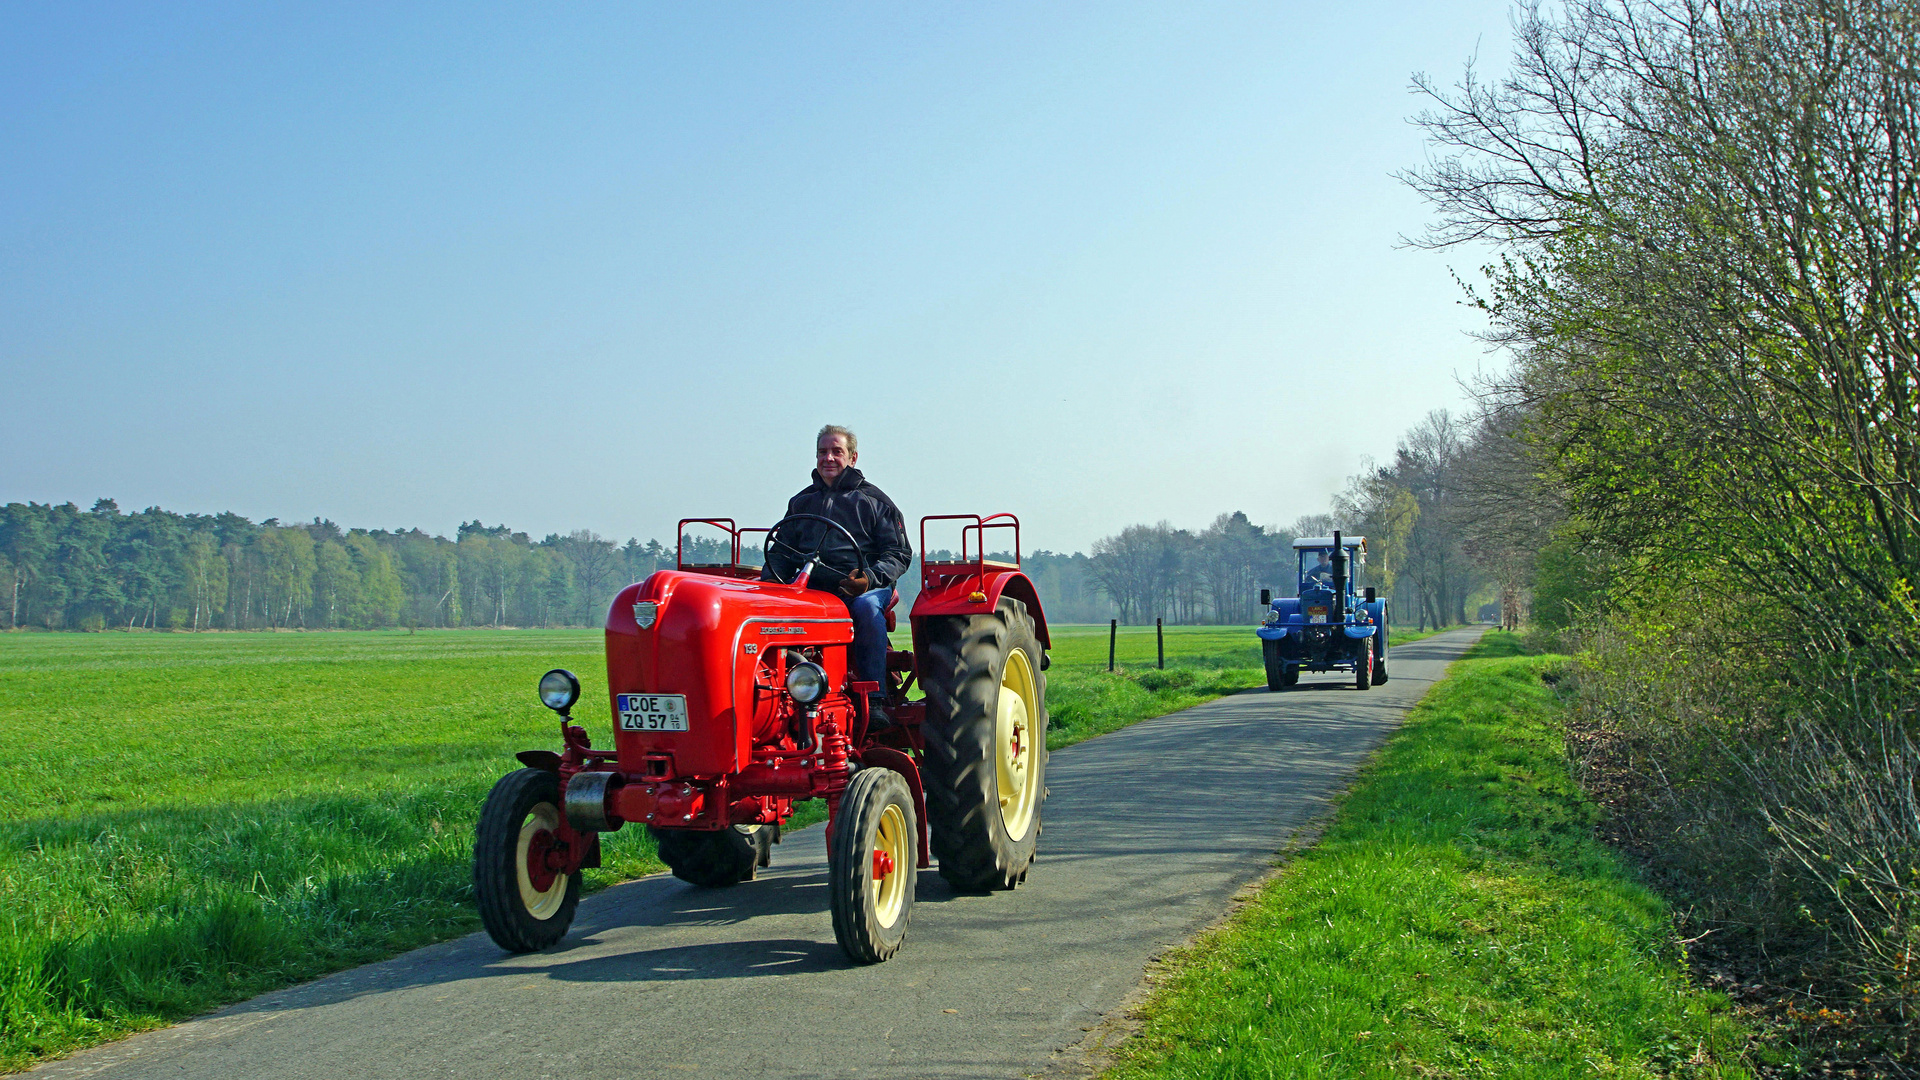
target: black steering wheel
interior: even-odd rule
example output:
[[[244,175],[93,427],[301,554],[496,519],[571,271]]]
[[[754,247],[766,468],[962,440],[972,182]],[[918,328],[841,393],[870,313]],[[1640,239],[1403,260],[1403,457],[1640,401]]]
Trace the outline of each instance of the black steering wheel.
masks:
[[[869,564],[858,541],[845,526],[825,516],[814,514],[796,514],[782,518],[769,529],[763,542],[766,557],[765,570],[772,580],[789,585],[797,578],[801,569],[811,562],[844,578],[859,574],[871,578]],[[789,525],[807,521],[820,522],[838,532],[845,541],[845,548],[852,552],[855,565],[850,568],[827,558],[826,549],[831,545],[839,554],[840,544],[828,544],[839,539],[825,529],[814,530],[810,543],[806,536],[791,540],[782,534]]]

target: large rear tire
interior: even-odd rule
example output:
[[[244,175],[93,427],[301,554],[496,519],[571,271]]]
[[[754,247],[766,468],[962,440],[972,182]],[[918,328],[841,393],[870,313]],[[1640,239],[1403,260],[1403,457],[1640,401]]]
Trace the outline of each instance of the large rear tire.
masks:
[[[512,952],[533,952],[550,946],[566,935],[582,892],[580,873],[557,874],[547,860],[562,835],[561,789],[558,773],[528,767],[508,774],[496,783],[482,808],[476,830],[473,877],[476,901],[485,929],[498,946]]]
[[[1033,621],[1022,602],[1003,597],[992,614],[928,619],[924,684],[928,699],[923,770],[932,849],[943,876],[959,890],[980,891],[1015,887],[1024,878],[1036,852],[1045,792],[1046,733],[1045,682]]]
[[[661,859],[676,877],[702,887],[726,887],[755,878],[758,867],[767,865],[772,835],[771,826],[729,827],[717,831],[663,830],[649,826]]]
[[[873,766],[857,772],[847,786],[836,815],[829,844],[829,902],[836,939],[853,962],[867,964],[884,961],[896,953],[904,939],[915,894],[918,861],[917,828],[910,789],[898,772]]]
[[[1388,681],[1388,659],[1387,628],[1383,620],[1378,630],[1372,681],[1375,686],[1382,685]]]

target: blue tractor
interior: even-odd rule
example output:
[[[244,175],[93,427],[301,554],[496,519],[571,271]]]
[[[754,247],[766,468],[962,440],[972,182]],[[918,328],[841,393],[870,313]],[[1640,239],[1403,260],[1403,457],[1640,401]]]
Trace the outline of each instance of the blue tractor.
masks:
[[[1358,588],[1359,570],[1365,565],[1365,537],[1343,537],[1337,530],[1330,536],[1294,540],[1298,574],[1297,596],[1276,598],[1266,589],[1260,594],[1267,611],[1256,633],[1262,642],[1268,688],[1275,692],[1298,684],[1300,672],[1351,672],[1356,690],[1387,682],[1388,603],[1372,587]]]

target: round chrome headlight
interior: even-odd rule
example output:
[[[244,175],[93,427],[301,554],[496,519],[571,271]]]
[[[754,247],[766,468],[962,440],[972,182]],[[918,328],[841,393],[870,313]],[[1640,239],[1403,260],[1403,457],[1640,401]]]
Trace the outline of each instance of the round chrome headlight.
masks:
[[[810,662],[802,662],[790,668],[786,677],[786,690],[796,702],[806,705],[816,702],[825,694],[827,687],[827,678],[823,669],[817,664]]]
[[[554,711],[563,712],[577,702],[580,694],[580,685],[576,676],[566,669],[555,669],[546,673],[540,680],[538,690],[542,703]]]
[[[1281,620],[1281,616],[1279,610],[1269,610],[1264,619],[1264,624],[1268,626],[1277,625]]]

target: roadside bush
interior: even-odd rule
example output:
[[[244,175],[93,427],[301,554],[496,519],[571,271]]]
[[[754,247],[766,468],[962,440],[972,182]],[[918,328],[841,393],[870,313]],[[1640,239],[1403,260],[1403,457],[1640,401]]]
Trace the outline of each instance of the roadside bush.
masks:
[[[1799,638],[1779,635],[1781,612],[1773,605],[1722,599],[1641,603],[1582,633],[1570,746],[1584,784],[1610,808],[1613,837],[1638,855],[1701,930],[1727,935],[1803,987],[1815,976],[1814,996],[1864,1006],[1863,1038],[1902,1058],[1919,1051],[1909,1031],[1920,1003],[1920,746],[1916,739],[1912,673],[1896,668],[1902,648],[1887,642],[1848,650],[1809,650]]]
[[[1153,691],[1191,687],[1196,681],[1196,674],[1192,669],[1177,668],[1170,670],[1150,670],[1132,674],[1132,678],[1143,688]]]

